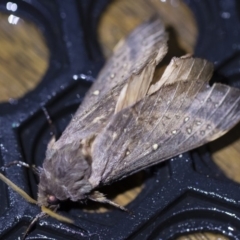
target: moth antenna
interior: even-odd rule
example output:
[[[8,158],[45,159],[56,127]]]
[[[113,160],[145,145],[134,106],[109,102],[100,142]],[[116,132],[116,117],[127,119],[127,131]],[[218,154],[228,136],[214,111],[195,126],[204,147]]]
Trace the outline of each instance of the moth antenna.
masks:
[[[2,167],[1,168],[2,172],[3,171],[7,168],[17,165],[31,169],[32,169],[35,174],[38,175],[40,174],[39,169],[34,165],[30,165],[25,162],[16,160],[14,161],[13,161],[7,164]]]
[[[127,212],[131,214],[131,212],[126,208],[108,199],[104,196],[105,195],[97,191],[95,191],[90,195],[89,194],[88,198],[93,201],[101,203],[105,203],[120,209]]]
[[[38,214],[37,215],[32,221],[25,232],[23,236],[23,240],[25,240],[28,234],[37,221],[41,218],[47,215],[46,214],[45,212],[42,212]]]
[[[57,134],[56,129],[49,114],[47,110],[43,105],[42,108],[42,109],[49,124],[51,130],[50,134],[56,139]]]
[[[15,191],[20,195],[28,202],[34,204],[38,205],[37,204],[37,201],[32,198],[25,192],[11,181],[2,174],[0,172],[0,179],[4,182]]]
[[[21,195],[25,200],[33,204],[36,204],[37,206],[37,201],[32,198],[25,192],[11,181],[2,174],[0,172],[0,179],[4,182],[15,191]],[[72,224],[74,223],[74,221],[66,217],[60,215],[47,208],[43,206],[41,208],[43,213],[48,215],[60,221]]]
[[[71,219],[63,216],[51,210],[50,209],[43,206],[41,206],[41,208],[42,212],[43,212],[48,215],[62,222],[68,223],[70,224],[74,224],[74,221]]]

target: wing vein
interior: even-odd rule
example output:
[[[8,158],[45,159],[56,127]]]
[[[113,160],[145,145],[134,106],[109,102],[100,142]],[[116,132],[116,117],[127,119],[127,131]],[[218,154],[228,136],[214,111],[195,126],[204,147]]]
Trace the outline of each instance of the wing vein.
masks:
[[[176,95],[178,87],[179,87],[179,82],[176,87],[175,91],[171,100],[167,105],[167,106],[164,112],[161,117],[157,122],[148,135],[147,134],[146,141],[148,141],[153,132],[162,120],[165,115],[168,111],[171,101],[172,102]]]
[[[200,130],[203,124],[200,125],[200,126],[196,128],[196,130],[191,133],[188,138],[185,139],[180,145],[184,144],[186,141],[198,131]],[[230,91],[230,87],[222,99],[220,104],[219,105],[220,107],[221,105],[226,98]],[[201,107],[197,112],[199,112],[201,108],[205,105],[205,103],[207,100],[211,95],[213,91],[214,87],[213,86],[210,92],[210,93],[206,99],[204,103]],[[217,110],[217,109],[216,107],[214,111],[212,111],[212,113],[204,120],[209,120],[214,114]]]

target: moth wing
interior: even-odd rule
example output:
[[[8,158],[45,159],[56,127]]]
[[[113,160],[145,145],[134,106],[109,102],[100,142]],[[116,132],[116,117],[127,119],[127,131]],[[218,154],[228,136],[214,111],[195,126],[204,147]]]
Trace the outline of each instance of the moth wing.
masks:
[[[167,51],[167,35],[165,32],[164,26],[158,18],[147,22],[141,25],[132,32],[126,40],[122,40],[117,46],[113,55],[107,62],[105,66],[100,73],[98,77],[72,119],[70,123],[63,133],[62,136],[53,146],[57,149],[62,148],[63,145],[70,144],[73,142],[79,142],[83,139],[87,138],[88,139],[99,132],[105,126],[109,119],[114,113],[119,95],[124,85],[128,82],[138,93],[133,95],[138,99],[145,95],[149,87],[156,66],[165,55]],[[138,86],[136,90],[133,86]]]
[[[147,79],[138,79],[130,78],[127,83],[123,88],[118,99],[116,106],[115,113],[127,107],[132,105],[142,98],[147,94],[151,94],[159,90],[163,85],[167,85],[172,84],[177,81],[185,81],[189,79],[204,79],[205,81],[209,81],[212,75],[213,69],[213,64],[204,59],[188,57],[184,56],[179,58],[175,57],[172,59],[170,63],[165,70],[159,81],[151,85],[148,83],[152,81]],[[149,73],[150,66],[146,67],[143,72]],[[150,74],[146,75],[150,77]]]
[[[207,84],[212,72],[212,66],[208,62],[204,67],[204,59],[202,63],[201,68],[195,69],[194,64],[188,70],[186,66],[192,61],[198,62],[202,60],[185,60],[177,59],[181,67],[174,70],[173,61],[165,71],[170,71],[167,81],[159,88],[155,88],[150,95],[146,95],[144,98],[133,105],[123,109],[113,116],[101,134],[98,135],[92,147],[92,170],[90,181],[95,187],[100,183],[107,184],[113,181],[118,180],[142,169],[151,166],[176,155],[200,146],[221,136],[236,124],[240,119],[240,90],[235,88],[220,84],[215,84],[211,87]],[[181,68],[185,70],[179,75]],[[175,78],[171,78],[174,74]],[[192,76],[190,80],[188,76]],[[185,61],[186,64],[181,64]]]
[[[108,60],[103,68],[100,72],[96,80],[84,99],[78,111],[79,112],[86,110],[97,102],[112,90],[116,85],[120,85],[128,80],[132,76],[138,75],[150,62],[154,61],[153,68],[157,65],[167,52],[167,39],[168,39],[163,23],[159,19],[155,18],[146,22],[135,29],[125,40],[123,39],[118,43],[114,50],[112,57]]]

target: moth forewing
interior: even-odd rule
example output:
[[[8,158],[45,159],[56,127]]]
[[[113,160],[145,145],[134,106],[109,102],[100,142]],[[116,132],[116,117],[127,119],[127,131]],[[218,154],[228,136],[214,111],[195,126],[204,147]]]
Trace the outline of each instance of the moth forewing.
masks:
[[[84,139],[97,134],[101,131],[115,111],[120,92],[125,84],[129,82],[131,79],[140,80],[142,76],[148,77],[151,80],[151,75],[157,65],[167,52],[167,42],[168,38],[164,26],[160,20],[154,18],[136,28],[125,40],[121,40],[121,44],[117,47],[112,56],[107,62],[101,71],[93,85],[87,94],[68,127],[64,131],[62,136],[53,147],[53,149],[60,149],[69,142],[77,141],[81,141]],[[145,72],[146,68],[151,70]]]
[[[178,58],[174,57],[171,61],[170,63],[165,70],[159,81],[158,81],[149,88],[148,94],[150,94],[158,90],[165,84],[171,84],[177,81],[181,81],[193,79],[200,79],[207,82],[211,79],[214,68],[213,64],[204,59],[188,57],[184,56],[180,58]]]
[[[134,75],[129,79],[127,84],[124,86],[119,95],[116,105],[115,109],[115,113],[128,106],[131,105],[144,97],[146,94],[152,81],[152,80],[156,65],[155,60],[154,61],[148,64],[139,75]],[[131,94],[128,93],[130,92]]]
[[[161,85],[157,82],[151,92],[141,100],[123,109],[113,116],[105,128],[96,138],[93,145],[92,156],[94,160],[91,167],[92,169],[90,180],[91,183],[97,185],[101,183],[107,184],[132,174],[137,171],[160,162],[174,156],[202,145],[220,136],[232,128],[240,119],[240,90],[216,83],[211,88],[208,83],[210,79],[213,69],[212,64],[204,60],[195,58],[180,58],[174,60],[177,64],[172,61],[173,67],[171,65],[165,70],[169,76],[167,79],[165,72],[159,82],[166,80]],[[101,146],[105,146],[105,151],[101,151]],[[125,91],[125,95],[132,93]],[[191,66],[190,69],[185,66]]]
[[[154,67],[160,62],[167,52],[167,44],[168,36],[165,30],[164,24],[157,18],[153,18],[136,28],[126,39],[122,39],[114,50],[113,55],[107,62],[99,74],[95,82],[87,94],[83,102],[76,113],[87,111],[102,98],[106,96],[118,85],[126,83],[133,75],[139,75],[148,64],[154,64]]]

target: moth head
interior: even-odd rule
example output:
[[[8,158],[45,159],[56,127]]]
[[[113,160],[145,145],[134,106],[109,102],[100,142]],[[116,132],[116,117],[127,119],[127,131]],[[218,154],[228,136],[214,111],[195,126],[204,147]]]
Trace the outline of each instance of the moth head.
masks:
[[[47,201],[50,206],[58,205],[59,203],[59,199],[55,198],[57,197],[55,196],[52,194],[53,195],[48,195],[47,197]]]
[[[79,201],[87,197],[87,195],[92,189],[92,187],[88,180],[90,173],[90,165],[82,155],[79,146],[70,145],[53,152],[50,148],[50,155],[48,149],[47,153],[46,158],[43,163],[43,167],[40,169],[39,174],[38,197],[38,205],[42,206],[53,207],[58,205],[62,201],[68,200],[75,201]]]
[[[43,168],[42,170],[41,168],[40,175],[39,174],[40,181],[38,187],[38,194],[37,203],[39,206],[43,206],[48,207],[52,209],[56,209],[60,203],[60,201],[66,200],[65,199],[64,194],[60,194],[62,195],[61,199],[59,199],[59,192],[61,192],[60,186],[59,186],[55,180],[50,177],[47,177],[47,175]]]
[[[30,230],[37,220],[45,216],[46,215],[48,215],[60,221],[72,224],[74,223],[73,220],[70,219],[60,215],[50,209],[49,209],[44,206],[42,206],[41,209],[42,210],[32,221],[24,234],[23,238],[24,240]],[[32,204],[37,204],[37,201],[29,196],[29,195],[16,185],[2,174],[0,172],[0,179],[4,182],[15,191],[21,195],[26,201]],[[51,198],[49,199],[53,200],[55,199]]]
[[[57,209],[60,203],[60,200],[52,193],[48,193],[44,191],[38,191],[38,196],[37,203],[39,206],[43,206],[47,207],[51,209]]]

